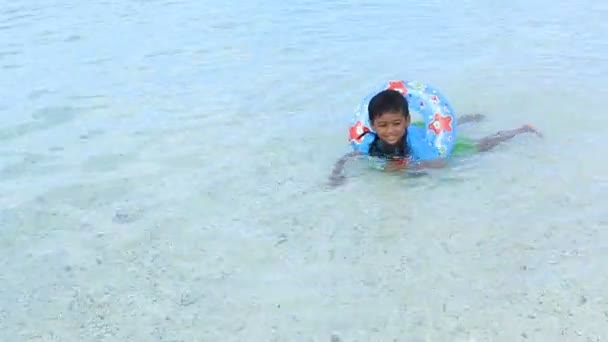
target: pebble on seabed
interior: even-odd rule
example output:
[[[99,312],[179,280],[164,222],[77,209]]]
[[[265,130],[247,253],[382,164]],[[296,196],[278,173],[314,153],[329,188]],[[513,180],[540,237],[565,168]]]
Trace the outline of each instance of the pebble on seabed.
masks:
[[[135,210],[117,209],[115,213],[113,218],[113,222],[120,224],[126,224],[131,223],[139,219],[143,214],[141,210]]]

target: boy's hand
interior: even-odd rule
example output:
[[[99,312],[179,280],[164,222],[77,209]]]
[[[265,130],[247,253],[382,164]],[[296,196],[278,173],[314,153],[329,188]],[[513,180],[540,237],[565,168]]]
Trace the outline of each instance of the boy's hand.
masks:
[[[390,172],[397,172],[405,170],[407,168],[408,162],[406,159],[394,159],[388,161],[384,168],[385,171]]]
[[[333,188],[334,188],[341,185],[345,183],[346,179],[346,178],[344,175],[340,174],[338,175],[333,175],[329,178],[329,182],[328,185]]]
[[[535,134],[539,137],[542,138],[543,136],[544,135],[535,128],[535,127],[530,124],[525,124],[527,125],[523,125],[521,129],[525,131],[530,132]]]
[[[355,157],[359,155],[359,151],[353,151],[348,153],[339,159],[336,163],[329,178],[329,187],[336,187],[343,184],[346,180],[346,178],[343,174],[343,170],[346,162],[350,159]]]

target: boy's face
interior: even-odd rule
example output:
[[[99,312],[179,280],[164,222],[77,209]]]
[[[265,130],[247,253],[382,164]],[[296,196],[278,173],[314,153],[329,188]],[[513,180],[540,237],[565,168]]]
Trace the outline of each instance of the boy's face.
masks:
[[[393,145],[399,142],[404,135],[410,121],[409,116],[407,119],[401,112],[386,112],[375,118],[372,124],[372,127],[380,139],[389,144]]]

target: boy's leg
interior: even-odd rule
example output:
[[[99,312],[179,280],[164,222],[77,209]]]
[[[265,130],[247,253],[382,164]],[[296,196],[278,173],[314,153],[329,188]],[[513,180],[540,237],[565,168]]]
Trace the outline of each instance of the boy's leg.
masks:
[[[480,114],[467,114],[457,118],[457,120],[458,124],[462,124],[472,122],[478,122],[482,121],[485,117],[484,115]]]
[[[540,133],[530,125],[525,125],[521,127],[516,129],[497,132],[496,134],[483,138],[477,141],[477,146],[479,151],[487,151],[493,148],[502,142],[509,140],[518,135],[521,134],[530,132],[542,137]]]

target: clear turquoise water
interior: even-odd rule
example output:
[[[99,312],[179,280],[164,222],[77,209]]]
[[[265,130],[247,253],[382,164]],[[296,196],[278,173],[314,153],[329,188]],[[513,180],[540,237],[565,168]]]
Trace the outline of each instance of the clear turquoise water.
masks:
[[[328,341],[332,335],[344,341],[603,341],[608,339],[608,296],[603,275],[608,244],[606,212],[608,182],[603,159],[608,122],[604,101],[608,93],[608,5],[588,0],[557,3],[546,0],[503,2],[480,1],[325,1],[213,3],[209,1],[42,1],[2,2],[0,17],[0,341]],[[533,122],[546,137],[521,136],[491,152],[456,162],[452,168],[414,179],[376,173],[353,162],[345,186],[331,190],[324,185],[334,161],[347,150],[346,129],[352,110],[369,88],[389,78],[415,79],[431,83],[446,93],[459,113],[483,112],[487,121],[462,128],[466,136],[478,137]]]

